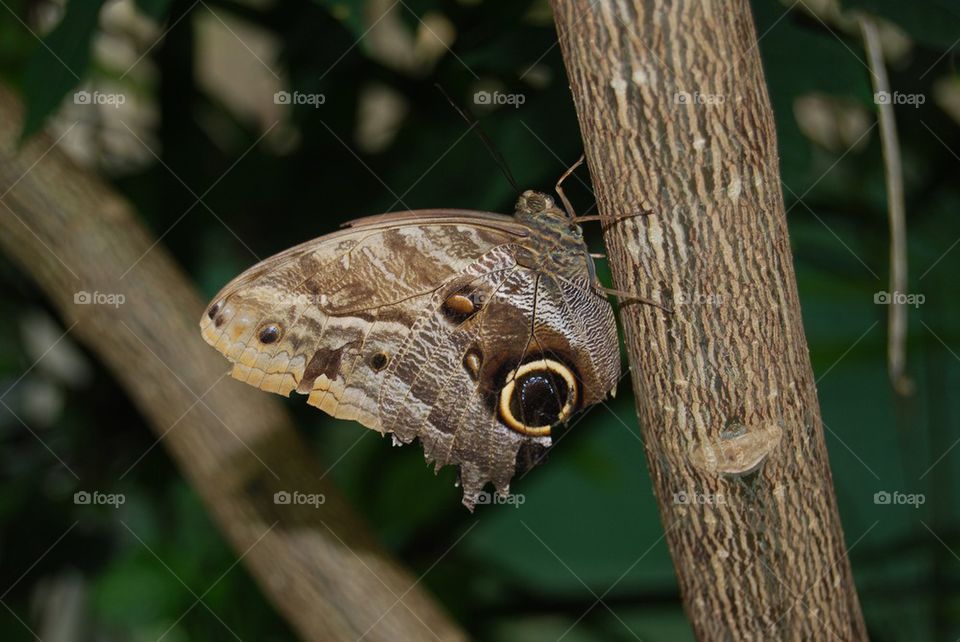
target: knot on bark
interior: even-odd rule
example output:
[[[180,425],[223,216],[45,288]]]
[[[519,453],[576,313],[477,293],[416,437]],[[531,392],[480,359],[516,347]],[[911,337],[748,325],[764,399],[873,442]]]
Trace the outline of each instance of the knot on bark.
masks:
[[[775,422],[755,427],[749,427],[739,423],[731,423],[713,439],[707,441],[694,443],[688,453],[691,463],[698,468],[714,474],[739,476],[748,474],[758,470],[767,457],[780,443],[784,431]]]

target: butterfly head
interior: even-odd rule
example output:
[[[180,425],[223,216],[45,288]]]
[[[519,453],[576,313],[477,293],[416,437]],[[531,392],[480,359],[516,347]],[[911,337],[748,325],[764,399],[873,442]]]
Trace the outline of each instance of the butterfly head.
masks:
[[[537,228],[547,228],[571,233],[577,237],[582,236],[582,229],[561,208],[557,207],[555,200],[549,195],[532,190],[527,190],[520,195],[516,205],[516,216]]]
[[[554,199],[550,196],[546,194],[532,190],[527,190],[519,196],[516,206],[516,212],[520,215],[533,215],[551,212],[555,212],[559,215],[564,215],[556,207]]]

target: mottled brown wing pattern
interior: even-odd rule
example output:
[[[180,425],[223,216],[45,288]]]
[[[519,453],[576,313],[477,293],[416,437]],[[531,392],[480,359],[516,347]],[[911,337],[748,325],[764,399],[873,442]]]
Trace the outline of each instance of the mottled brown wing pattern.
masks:
[[[542,279],[544,288],[556,295],[546,297],[542,305],[538,304],[539,312],[562,323],[574,337],[581,353],[590,356],[582,361],[584,367],[592,371],[592,378],[588,372],[580,375],[590,383],[584,385],[581,405],[585,407],[600,402],[609,395],[614,395],[620,378],[620,362],[619,345],[614,314],[609,302],[597,293],[591,282],[584,278],[568,278],[552,275],[544,275]]]
[[[402,348],[389,367],[380,392],[379,405],[383,422],[405,444],[419,436],[427,458],[438,467],[459,463],[465,504],[472,506],[488,480],[502,493],[508,493],[520,450],[529,445],[545,448],[551,444],[550,437],[528,436],[507,427],[498,417],[497,400],[509,373],[525,362],[544,356],[564,362],[577,371],[582,396],[578,405],[589,405],[603,399],[615,385],[620,373],[615,324],[609,304],[592,290],[589,283],[565,283],[516,263],[509,247],[493,249],[465,274],[467,282],[457,279],[434,294],[428,313],[419,318]],[[452,318],[443,302],[454,292],[469,292],[472,299],[483,303],[466,319]],[[478,357],[480,367],[473,372],[466,361],[469,354]]]
[[[497,311],[509,309],[505,298],[521,292],[528,271],[518,266],[508,246],[490,251],[464,276],[437,293],[425,314],[416,323],[406,342],[389,367],[380,392],[379,403],[384,424],[389,426],[400,442],[407,443],[419,436],[427,459],[438,467],[454,463],[460,465],[465,504],[472,506],[487,481],[493,481],[497,489],[507,493],[518,447],[530,438],[508,429],[497,421],[492,397],[498,392],[494,361],[506,356],[501,350],[503,334],[490,341],[497,332],[508,332],[519,343],[518,328],[522,333],[530,324],[519,309],[506,316]],[[466,320],[451,316],[443,304],[451,293],[468,290],[477,303],[478,311]],[[480,365],[474,373],[464,364],[467,353],[478,356]],[[518,346],[510,350],[515,355]]]
[[[552,229],[542,231],[499,215],[440,210],[372,217],[355,222],[353,228],[292,248],[251,268],[228,284],[215,298],[201,322],[203,338],[233,362],[232,376],[262,389],[286,395],[295,390],[308,396],[308,403],[336,417],[355,420],[382,433],[391,432],[398,444],[420,439],[427,459],[437,466],[459,464],[465,504],[472,507],[489,481],[506,494],[519,457],[526,462],[550,444],[550,427],[574,411],[605,398],[620,377],[616,330],[611,305],[594,291],[586,265],[569,259],[566,274],[546,272],[534,262],[538,256],[550,257],[558,238],[573,244],[567,251],[581,251],[582,240],[567,238],[565,224],[549,219]]]
[[[508,226],[468,224],[461,218],[431,220],[419,226],[398,217],[394,221],[362,226],[304,244],[273,257],[240,275],[219,293],[201,321],[202,337],[234,363],[232,376],[267,391],[287,395],[294,389],[309,396],[308,402],[338,417],[353,419],[382,432],[376,407],[378,380],[364,379],[379,364],[362,360],[361,349],[389,355],[401,344],[432,292],[491,248],[512,241],[516,236]],[[353,392],[347,391],[349,375],[357,384]],[[268,333],[275,327],[277,338]]]

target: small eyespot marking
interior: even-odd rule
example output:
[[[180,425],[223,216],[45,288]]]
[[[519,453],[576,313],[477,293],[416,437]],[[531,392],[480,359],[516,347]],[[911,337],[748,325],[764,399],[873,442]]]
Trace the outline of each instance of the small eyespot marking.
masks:
[[[448,297],[444,303],[445,308],[451,313],[459,315],[469,315],[473,313],[476,307],[471,299],[461,294],[454,294]]]
[[[214,319],[221,306],[222,301],[218,301],[212,305],[209,309],[207,313],[208,318],[212,320]]]
[[[384,369],[388,365],[389,361],[388,355],[382,352],[374,353],[370,358],[370,365],[373,370],[378,372]]]
[[[450,295],[445,299],[441,307],[441,310],[445,318],[452,323],[458,325],[464,322],[479,312],[483,305],[483,292],[479,290],[461,290]]]
[[[475,381],[479,380],[480,371],[482,364],[482,354],[476,348],[472,348],[464,355],[463,364],[471,378]]]
[[[261,343],[270,344],[276,342],[280,337],[282,333],[280,326],[275,323],[269,323],[263,326],[262,326],[258,333],[258,338]]]

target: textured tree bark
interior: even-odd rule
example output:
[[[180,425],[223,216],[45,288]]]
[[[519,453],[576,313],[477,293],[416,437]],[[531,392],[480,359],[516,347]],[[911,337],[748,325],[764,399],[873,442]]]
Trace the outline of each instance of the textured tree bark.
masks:
[[[674,313],[628,303],[621,308],[639,417],[645,439],[648,462],[686,610],[699,640],[866,639],[865,631],[841,529],[801,317],[778,172],[775,130],[747,0],[629,0],[593,3],[553,0],[558,30],[601,215],[616,216],[648,212],[653,215],[605,223],[605,238],[616,287],[671,306]]]
[[[0,245],[39,285],[61,313],[72,335],[80,339],[109,367],[203,499],[222,530],[266,595],[305,640],[464,639],[463,633],[413,578],[378,545],[368,528],[329,482],[278,402],[230,378],[222,358],[202,341],[197,327],[204,303],[162,246],[157,244],[136,220],[129,204],[94,176],[74,166],[45,136],[38,137],[19,152],[15,149],[22,115],[16,99],[0,86]],[[118,307],[74,304],[74,294],[81,291],[124,294],[126,302]],[[318,507],[274,503],[275,491],[322,493],[326,502]],[[193,587],[199,595],[205,587]]]

